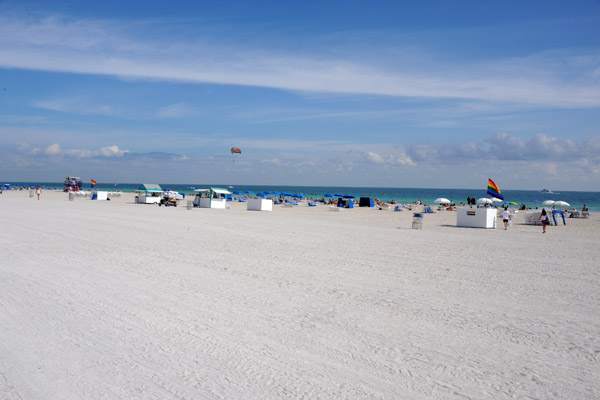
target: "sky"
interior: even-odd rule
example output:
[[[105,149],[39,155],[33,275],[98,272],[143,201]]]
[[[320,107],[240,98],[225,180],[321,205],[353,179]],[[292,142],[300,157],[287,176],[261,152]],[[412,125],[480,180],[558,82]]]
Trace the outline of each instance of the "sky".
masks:
[[[439,1],[418,2],[386,1],[102,1],[24,1],[0,1],[0,181],[59,182],[66,176],[80,176],[86,181],[129,183],[218,183],[222,184],[452,188],[485,188],[490,177],[503,189],[600,191],[600,1]],[[231,154],[233,146],[241,148],[243,154]]]

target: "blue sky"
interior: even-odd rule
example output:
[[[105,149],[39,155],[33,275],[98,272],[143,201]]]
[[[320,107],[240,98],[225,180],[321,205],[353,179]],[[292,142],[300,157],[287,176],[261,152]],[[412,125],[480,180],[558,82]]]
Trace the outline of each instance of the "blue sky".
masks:
[[[69,174],[106,182],[145,182],[462,188],[486,187],[489,176],[503,189],[600,190],[600,2],[593,1],[415,2],[313,1],[291,2],[272,1],[92,2],[1,1],[0,6],[0,181],[59,181]],[[242,148],[241,156],[229,153],[233,145]]]

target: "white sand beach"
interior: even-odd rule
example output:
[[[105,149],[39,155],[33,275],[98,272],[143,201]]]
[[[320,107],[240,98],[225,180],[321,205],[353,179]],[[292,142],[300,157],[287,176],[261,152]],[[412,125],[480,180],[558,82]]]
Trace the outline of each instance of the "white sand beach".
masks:
[[[411,229],[412,213],[362,208],[330,212],[327,206],[274,207],[273,212],[247,212],[245,204],[233,202],[229,210],[169,208],[134,203],[130,193],[106,202],[80,198],[69,202],[66,193],[44,191],[39,201],[22,192],[3,192],[0,199],[0,399],[49,400],[148,399],[600,399],[600,317],[599,218],[567,220],[567,226],[550,226],[544,235],[541,226],[524,225],[521,213],[508,230],[457,228],[455,211],[425,215],[422,231]]]

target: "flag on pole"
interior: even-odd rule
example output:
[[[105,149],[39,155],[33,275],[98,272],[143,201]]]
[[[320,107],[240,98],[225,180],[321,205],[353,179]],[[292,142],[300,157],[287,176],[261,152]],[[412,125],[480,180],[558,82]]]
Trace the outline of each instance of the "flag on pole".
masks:
[[[488,184],[487,193],[492,196],[501,200],[504,200],[504,197],[501,193],[500,189],[492,179],[488,179]]]
[[[96,181],[92,179],[91,180],[91,185],[93,188],[96,184]]]

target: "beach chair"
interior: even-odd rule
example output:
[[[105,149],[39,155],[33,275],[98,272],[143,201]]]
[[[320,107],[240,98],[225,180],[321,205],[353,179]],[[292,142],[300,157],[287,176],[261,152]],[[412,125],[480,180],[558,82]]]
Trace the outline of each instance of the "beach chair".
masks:
[[[556,215],[560,215],[562,218],[563,224],[566,225],[565,217],[563,211],[559,210],[552,210],[552,219],[554,223],[555,226],[558,225],[557,218],[556,220]]]
[[[406,207],[399,205],[397,205],[395,206],[393,211],[396,212],[402,212],[406,210]]]

